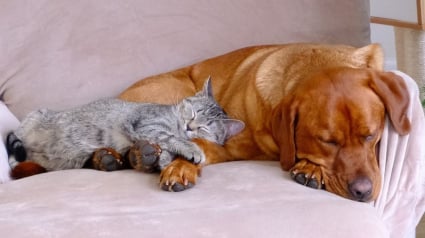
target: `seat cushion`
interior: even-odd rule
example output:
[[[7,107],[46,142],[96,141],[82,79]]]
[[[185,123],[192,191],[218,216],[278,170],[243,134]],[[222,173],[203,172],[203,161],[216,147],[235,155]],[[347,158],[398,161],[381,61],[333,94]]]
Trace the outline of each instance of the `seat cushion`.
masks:
[[[322,190],[316,190],[297,184],[290,179],[289,174],[281,170],[278,162],[241,161],[224,163],[205,167],[197,185],[187,191],[176,193],[161,191],[158,185],[158,174],[147,174],[131,170],[112,172],[105,172],[90,170],[70,170],[46,173],[7,183],[0,186],[0,214],[4,214],[1,219],[0,230],[9,237],[26,237],[29,233],[33,237],[193,237],[337,237],[351,238],[366,237],[371,238],[388,236],[387,230],[373,207],[369,204],[348,200]]]

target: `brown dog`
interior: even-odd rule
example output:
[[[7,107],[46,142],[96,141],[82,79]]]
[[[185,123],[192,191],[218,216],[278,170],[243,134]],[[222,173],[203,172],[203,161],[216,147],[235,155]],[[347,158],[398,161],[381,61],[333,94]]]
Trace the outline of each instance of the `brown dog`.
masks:
[[[215,97],[230,116],[245,121],[246,127],[243,132],[228,141],[224,147],[200,140],[195,140],[206,154],[207,160],[204,165],[233,160],[280,160],[282,168],[290,171],[295,181],[311,187],[321,188],[350,199],[361,201],[369,201],[377,198],[380,186],[380,175],[375,150],[383,129],[386,111],[396,131],[403,135],[410,131],[410,123],[406,117],[406,110],[409,99],[406,87],[402,79],[391,73],[380,72],[383,63],[382,50],[379,45],[374,44],[361,48],[338,45],[290,44],[245,48],[220,56],[171,72],[147,78],[138,82],[123,92],[119,97],[124,100],[163,103],[174,103],[182,98],[193,94],[202,87],[205,79],[211,74]],[[161,184],[163,188],[171,190],[180,190],[195,184],[200,168],[183,159],[175,159],[161,174]]]

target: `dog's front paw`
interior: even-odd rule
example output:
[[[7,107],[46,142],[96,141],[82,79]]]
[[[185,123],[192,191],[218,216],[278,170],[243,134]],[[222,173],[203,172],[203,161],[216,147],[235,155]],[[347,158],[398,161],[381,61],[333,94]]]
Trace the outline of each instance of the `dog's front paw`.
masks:
[[[168,165],[168,166],[163,169],[160,175],[160,186],[162,190],[168,191],[179,192],[187,189],[193,187],[196,183],[197,178],[201,170],[200,166],[193,164],[186,160],[182,158],[177,158]]]
[[[320,166],[317,165],[310,162],[306,160],[302,160],[297,163],[294,166],[290,171],[290,174],[293,179],[298,183],[312,188],[319,189],[324,188],[324,183],[322,173]]]

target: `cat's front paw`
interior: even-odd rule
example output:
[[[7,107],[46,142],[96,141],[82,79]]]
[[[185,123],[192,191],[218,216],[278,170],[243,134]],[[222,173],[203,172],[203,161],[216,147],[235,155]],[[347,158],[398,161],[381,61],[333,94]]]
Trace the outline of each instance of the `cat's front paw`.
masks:
[[[182,155],[188,160],[194,163],[195,164],[201,164],[205,162],[206,158],[206,157],[202,150],[196,145],[195,145],[183,152]]]

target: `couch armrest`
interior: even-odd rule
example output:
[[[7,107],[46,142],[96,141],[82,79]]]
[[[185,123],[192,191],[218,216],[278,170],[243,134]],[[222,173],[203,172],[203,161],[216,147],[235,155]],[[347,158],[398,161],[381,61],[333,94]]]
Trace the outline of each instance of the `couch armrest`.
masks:
[[[19,121],[18,120],[15,116],[1,100],[0,102],[0,133],[2,141],[1,140],[0,147],[0,183],[3,183],[9,181],[10,179],[9,173],[10,169],[8,162],[8,157],[5,145],[6,137],[8,133],[15,129],[19,125]]]
[[[379,161],[382,177],[382,191],[375,205],[392,234],[391,237],[400,237],[399,234],[407,234],[411,231],[414,230],[423,214],[425,209],[425,150],[423,144],[425,140],[425,121],[424,112],[420,103],[418,86],[412,78],[398,70],[393,72],[404,78],[410,93],[411,99],[408,111],[408,115],[411,120],[412,126],[411,132],[405,136],[401,136],[395,132],[391,125],[387,120],[380,144],[379,155]]]

